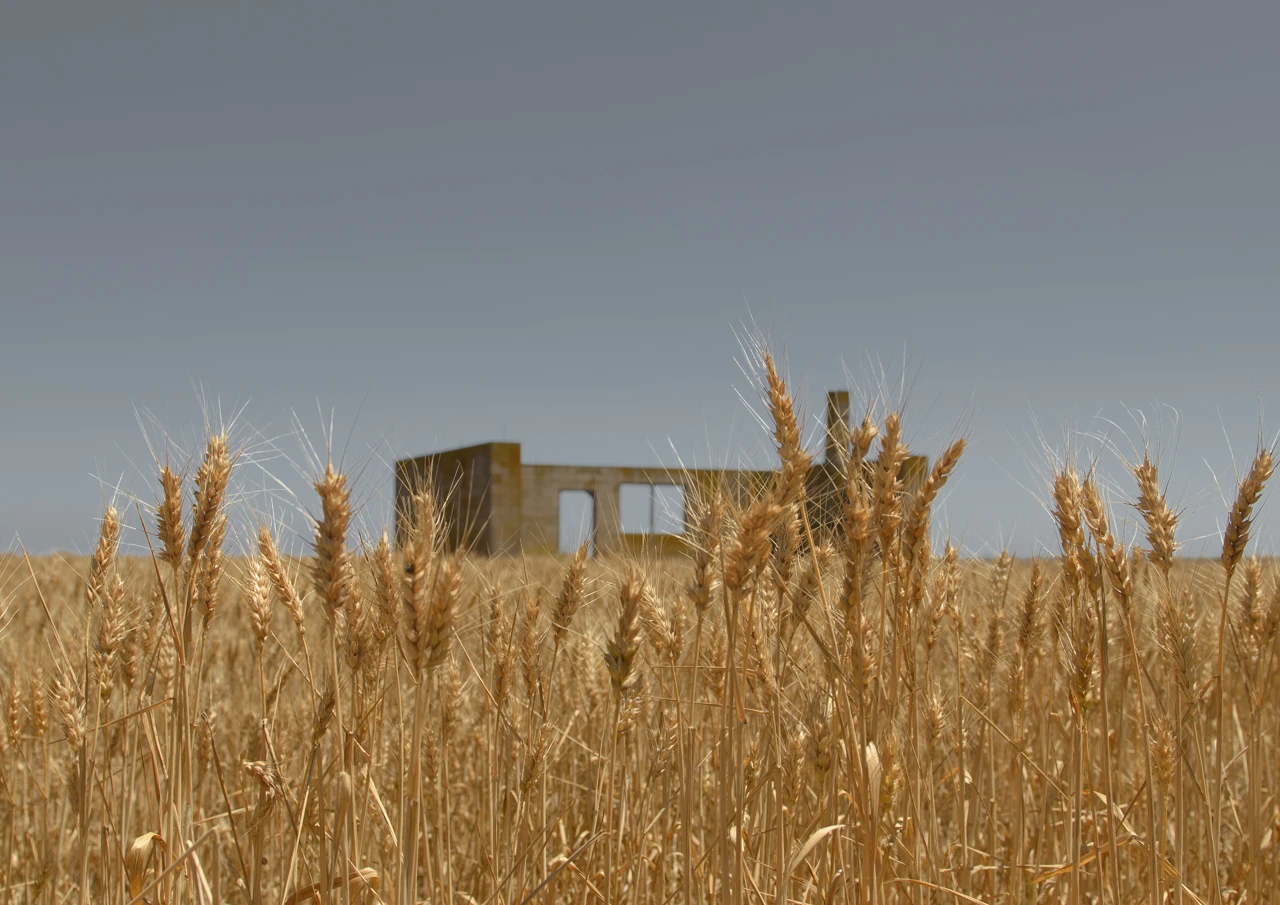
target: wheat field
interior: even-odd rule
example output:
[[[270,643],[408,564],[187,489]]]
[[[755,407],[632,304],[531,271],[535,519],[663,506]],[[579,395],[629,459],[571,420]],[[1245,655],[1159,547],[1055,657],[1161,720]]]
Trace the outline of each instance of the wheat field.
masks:
[[[838,527],[818,529],[807,506],[804,477],[810,464],[787,387],[766,354],[758,371],[780,464],[769,486],[749,500],[714,492],[689,502],[691,555],[661,559],[471,557],[443,549],[445,506],[426,489],[416,494],[406,543],[355,532],[349,479],[332,465],[316,478],[306,550],[291,550],[266,519],[240,544],[226,539],[237,501],[226,491],[240,452],[216,431],[188,468],[161,468],[154,498],[107,508],[91,558],[5,556],[0,565],[6,620],[0,678],[0,886],[9,902],[291,905],[373,903],[860,903],[995,902],[1214,903],[1274,901],[1280,863],[1277,655],[1280,569],[1249,554],[1250,526],[1274,463],[1261,448],[1240,481],[1216,561],[1178,556],[1178,511],[1151,456],[1130,464],[1131,494],[1104,493],[1092,467],[1059,464],[1045,487],[1061,549],[1035,560],[963,558],[932,522],[933,504],[964,455],[964,439],[928,453],[933,467],[919,488],[904,489],[899,470],[908,453],[899,414],[882,410],[854,427]]]

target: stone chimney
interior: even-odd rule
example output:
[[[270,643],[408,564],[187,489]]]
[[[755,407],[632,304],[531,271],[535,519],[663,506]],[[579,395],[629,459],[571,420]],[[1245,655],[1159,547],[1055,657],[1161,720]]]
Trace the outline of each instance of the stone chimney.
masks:
[[[826,431],[825,460],[827,465],[843,469],[848,459],[850,451],[849,394],[847,390],[832,390],[826,394]]]

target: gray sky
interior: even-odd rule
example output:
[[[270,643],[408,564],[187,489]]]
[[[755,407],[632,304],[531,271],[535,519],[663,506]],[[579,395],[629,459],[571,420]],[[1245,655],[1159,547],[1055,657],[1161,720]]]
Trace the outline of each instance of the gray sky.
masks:
[[[369,525],[382,518],[393,457],[490,439],[521,440],[526,460],[642,464],[757,456],[765,439],[742,403],[739,334],[753,323],[777,344],[816,424],[826,387],[909,376],[908,437],[927,454],[964,429],[972,443],[944,506],[944,518],[971,553],[1052,543],[1055,534],[1037,499],[1044,461],[1037,430],[1058,447],[1076,431],[1108,430],[1126,452],[1142,440],[1133,409],[1159,422],[1189,540],[1212,532],[1226,508],[1216,487],[1275,425],[1262,406],[1280,384],[1280,177],[1280,4],[1150,3],[618,4],[6,3],[0,53],[0,549],[18,533],[30,550],[88,549],[109,483],[151,498],[154,470],[135,411],[154,440],[165,430],[190,451],[204,411],[233,413],[255,461],[301,493],[307,469],[292,412],[318,447],[332,411],[336,445],[361,472]],[[292,457],[263,463],[272,444]],[[268,481],[255,464],[247,485]]]

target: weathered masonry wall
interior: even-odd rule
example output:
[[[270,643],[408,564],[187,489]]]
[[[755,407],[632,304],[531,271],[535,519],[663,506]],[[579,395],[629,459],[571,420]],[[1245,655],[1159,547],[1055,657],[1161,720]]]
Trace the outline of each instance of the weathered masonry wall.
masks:
[[[686,514],[691,501],[718,484],[733,496],[761,489],[772,472],[745,470],[669,470],[662,468],[523,464],[518,443],[487,443],[396,462],[397,537],[402,543],[413,490],[428,485],[444,504],[448,532],[445,540],[449,549],[467,549],[483,554],[558,552],[561,491],[586,491],[592,495],[594,516],[591,536],[596,552],[683,552],[684,543],[680,535],[622,533],[620,498],[623,484],[676,485],[684,487]],[[826,462],[814,465],[807,476],[808,509],[815,532],[834,525],[840,517],[843,477],[849,449],[848,392],[836,391],[828,394]],[[902,479],[908,493],[917,488],[928,470],[926,458],[910,456],[902,467]]]
[[[707,469],[675,472],[663,468],[542,465],[524,465],[523,470],[523,503],[521,545],[526,552],[556,552],[559,534],[559,496],[562,491],[583,490],[592,494],[594,499],[594,522],[592,538],[597,551],[634,551],[639,548],[653,547],[658,552],[676,552],[684,549],[678,536],[623,534],[621,521],[620,496],[622,484],[678,485],[684,488],[686,505],[700,489],[708,489],[727,474]],[[762,484],[770,472],[736,472],[727,473],[729,481],[749,480]]]
[[[447,530],[446,545],[452,549],[465,548],[488,554],[517,551],[520,545],[522,500],[522,472],[519,443],[488,443],[396,462],[396,487],[397,539],[403,542],[412,492],[428,485],[445,508]]]
[[[396,462],[397,537],[403,542],[413,489],[430,485],[438,500],[444,500],[448,533],[446,542],[449,549],[463,548],[490,555],[514,552],[557,552],[560,524],[560,492],[578,490],[592,494],[594,515],[591,537],[597,551],[610,552],[648,550],[665,553],[681,552],[685,547],[679,535],[642,535],[622,533],[620,502],[621,487],[625,484],[677,485],[684,488],[686,505],[699,490],[708,490],[718,482],[743,492],[763,486],[771,472],[697,470],[674,472],[661,468],[521,464],[519,443],[490,443]]]

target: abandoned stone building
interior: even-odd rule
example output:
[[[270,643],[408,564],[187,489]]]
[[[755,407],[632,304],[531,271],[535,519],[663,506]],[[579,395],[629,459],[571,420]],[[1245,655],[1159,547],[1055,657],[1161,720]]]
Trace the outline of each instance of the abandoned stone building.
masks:
[[[535,464],[522,462],[520,443],[490,442],[397,461],[395,468],[397,531],[402,534],[412,492],[428,483],[445,506],[447,547],[491,555],[507,553],[566,553],[587,542],[594,553],[647,552],[666,555],[685,551],[686,500],[718,485],[730,494],[744,494],[760,489],[773,473],[762,470],[693,469]],[[816,527],[830,524],[838,508],[842,468],[837,464],[847,460],[850,440],[848,391],[827,393],[825,457],[811,467],[806,486]],[[903,480],[909,487],[921,480],[928,467],[924,457],[912,456],[903,465]]]

